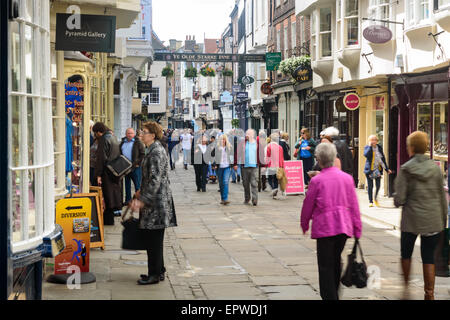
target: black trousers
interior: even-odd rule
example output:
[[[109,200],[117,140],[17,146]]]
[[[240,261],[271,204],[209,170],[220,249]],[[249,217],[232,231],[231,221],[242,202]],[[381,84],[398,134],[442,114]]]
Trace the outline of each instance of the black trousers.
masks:
[[[423,264],[434,264],[434,253],[438,243],[440,235],[440,233],[432,236],[421,236],[421,256]],[[401,255],[402,259],[410,259],[412,256],[415,243],[418,235],[412,233],[406,232],[401,232]]]
[[[165,229],[157,229],[155,230],[144,230],[144,235],[145,241],[148,245],[147,249],[148,263],[148,276],[158,276],[166,271],[164,264],[163,253],[163,249],[164,235]]]
[[[195,175],[196,179],[196,183],[197,189],[207,190],[206,189],[207,178],[208,166],[205,164],[194,164]]]
[[[341,255],[348,237],[344,234],[317,239],[317,252],[319,275],[320,296],[324,300],[339,300],[338,292],[339,288],[342,269]]]
[[[372,203],[373,203],[373,180],[375,180],[376,187],[375,198],[376,200],[380,189],[380,187],[381,177],[375,179],[371,179],[369,176],[369,174],[366,174],[366,176],[368,184],[368,188],[369,202]]]
[[[303,165],[304,181],[305,185],[308,185],[310,180],[310,178],[307,172],[312,170],[313,166],[313,157],[308,157],[310,158],[300,158],[302,159],[299,159],[303,161]]]

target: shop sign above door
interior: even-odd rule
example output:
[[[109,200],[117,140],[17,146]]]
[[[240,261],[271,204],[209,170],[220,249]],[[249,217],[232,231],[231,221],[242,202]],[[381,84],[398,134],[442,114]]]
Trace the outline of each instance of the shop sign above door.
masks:
[[[360,97],[355,93],[349,93],[344,96],[343,101],[344,105],[348,110],[353,111],[359,108],[360,104]]]
[[[379,25],[372,25],[364,29],[363,34],[364,38],[370,42],[380,44],[388,42],[392,37],[392,33],[390,29],[386,27]]]
[[[246,75],[244,76],[240,79],[239,80],[238,82],[244,84],[244,85],[248,85],[254,82],[256,80],[251,76]]]
[[[151,93],[152,91],[152,81],[138,81],[137,84],[137,92],[140,93]]]
[[[56,13],[56,40],[55,49],[63,51],[77,51],[100,52],[104,52],[111,53],[115,52],[116,24],[116,16],[92,15],[88,15],[84,14],[78,15]],[[79,24],[70,22],[75,18],[79,19]]]
[[[292,77],[299,83],[310,81],[312,77],[311,76],[311,70],[310,68],[306,68],[302,66],[297,67],[293,73],[292,72]]]

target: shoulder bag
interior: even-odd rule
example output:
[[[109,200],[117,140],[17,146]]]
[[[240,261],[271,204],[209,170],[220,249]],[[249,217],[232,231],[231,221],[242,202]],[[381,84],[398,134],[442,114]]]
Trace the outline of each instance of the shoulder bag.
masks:
[[[135,218],[132,214],[131,210],[129,206],[127,206],[122,214],[122,219],[121,223],[124,228],[122,234],[122,249],[133,250],[146,250],[147,248],[143,234],[143,230],[139,228],[139,219]],[[128,219],[127,216],[129,213],[130,217]]]
[[[107,167],[112,173],[114,175],[117,177],[121,177],[127,174],[132,171],[132,162],[127,158],[123,155],[120,155],[120,156],[113,160],[109,161],[106,165]]]
[[[355,238],[354,246],[352,252],[349,254],[347,259],[348,261],[347,267],[343,276],[341,279],[341,283],[347,287],[354,285],[358,288],[363,288],[367,286],[368,275],[367,274],[367,267],[363,257],[362,249],[357,238]],[[361,257],[362,262],[357,262],[357,248],[358,246]]]

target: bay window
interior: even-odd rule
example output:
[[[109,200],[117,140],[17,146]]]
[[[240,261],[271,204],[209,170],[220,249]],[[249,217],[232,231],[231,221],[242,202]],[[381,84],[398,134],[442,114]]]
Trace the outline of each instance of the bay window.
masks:
[[[359,44],[359,5],[358,0],[336,0],[336,21],[337,43],[338,50],[348,46],[355,46]]]
[[[369,5],[369,18],[373,19],[382,20],[393,20],[392,15],[390,3],[390,0],[370,0]],[[388,28],[392,25],[386,22],[381,22],[377,21],[379,22],[372,22],[373,24],[382,25]]]
[[[428,20],[430,19],[430,15],[431,1],[429,0],[406,0],[405,3],[406,9],[405,7],[407,25],[412,26]],[[440,0],[443,4],[444,7],[447,2],[447,7],[449,2],[448,0]]]
[[[319,56],[322,57],[330,57],[332,54],[332,40],[331,17],[331,7],[326,8],[320,8],[320,19],[319,26],[320,24]]]
[[[45,0],[22,1],[20,1],[19,17],[10,23],[10,40],[8,46],[10,59],[9,64],[9,82],[10,80],[8,111],[9,131],[8,135],[9,163],[8,179],[10,194],[8,203],[11,223],[10,230],[13,252],[18,252],[32,248],[40,244],[43,236],[53,231],[54,225],[54,180],[53,147],[50,68],[50,40],[49,1]]]

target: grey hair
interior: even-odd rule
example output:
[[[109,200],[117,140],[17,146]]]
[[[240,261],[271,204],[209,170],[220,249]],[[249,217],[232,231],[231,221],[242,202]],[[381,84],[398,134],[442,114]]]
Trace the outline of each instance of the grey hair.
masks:
[[[321,143],[316,147],[315,154],[320,166],[323,168],[328,168],[334,166],[334,162],[336,158],[337,155],[337,151],[335,145],[331,143]]]
[[[326,128],[323,132],[325,136],[327,136],[334,137],[339,136],[339,130],[337,128],[333,127],[330,127]]]

